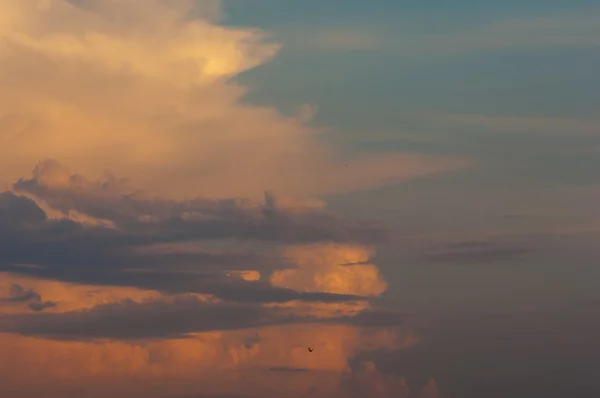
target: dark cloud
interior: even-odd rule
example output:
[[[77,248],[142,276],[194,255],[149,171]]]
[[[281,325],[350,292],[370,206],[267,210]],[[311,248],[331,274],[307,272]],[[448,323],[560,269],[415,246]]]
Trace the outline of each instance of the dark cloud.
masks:
[[[27,303],[28,307],[33,311],[42,311],[48,308],[52,308],[56,306],[56,302],[47,301],[43,302],[40,294],[31,289],[27,289],[17,284],[13,284],[10,289],[8,296],[0,298],[0,302],[16,304]]]
[[[285,367],[272,367],[268,369],[271,372],[307,372],[311,370],[306,368],[305,368]]]
[[[186,394],[184,395],[170,395],[162,397],[163,398],[258,398],[260,397],[247,395],[231,394]]]
[[[221,302],[217,303],[204,301],[192,296],[179,296],[169,300],[164,299],[140,303],[130,300],[97,306],[92,309],[62,313],[18,314],[0,316],[0,331],[63,340],[126,339],[180,338],[190,333],[220,330],[233,330],[313,320],[312,319],[291,315],[283,310],[275,308],[266,308],[258,305]]]
[[[45,302],[35,302],[28,305],[29,308],[33,311],[39,312],[49,308],[54,308],[57,306],[57,302],[47,301]]]
[[[40,301],[41,297],[38,293],[31,289],[26,289],[19,285],[13,284],[10,289],[9,296],[6,298],[1,299],[6,302],[18,303],[23,302],[32,301]]]
[[[222,299],[243,302],[281,302],[293,300],[322,301],[340,301],[355,300],[356,296],[321,293],[301,293],[288,289],[274,287],[263,281],[245,281],[238,277],[225,276],[225,271],[240,270],[270,271],[291,266],[279,253],[248,251],[194,252],[158,251],[149,249],[161,244],[178,244],[205,239],[228,239],[292,244],[322,242],[373,242],[386,238],[386,232],[381,228],[367,224],[348,223],[336,215],[321,208],[283,202],[267,193],[263,204],[237,199],[216,200],[199,198],[186,201],[149,198],[128,187],[128,181],[108,177],[94,183],[81,176],[70,174],[56,162],[46,161],[36,166],[32,179],[16,182],[15,189],[33,196],[48,206],[65,214],[74,211],[99,219],[100,223],[92,225],[65,219],[49,219],[41,208],[29,198],[5,191],[0,198],[0,270],[42,278],[78,283],[137,287],[172,293],[210,293]],[[40,310],[46,308],[38,303],[32,309]]]
[[[280,200],[271,193],[266,193],[264,203],[255,203],[246,199],[213,199],[201,198],[179,201],[148,197],[129,187],[128,182],[109,176],[99,181],[91,181],[80,175],[72,175],[56,161],[43,161],[36,166],[31,179],[18,181],[14,186],[16,190],[34,195],[42,199],[55,209],[65,212],[73,210],[93,217],[110,221],[124,231],[161,240],[200,239],[237,239],[291,243],[346,242],[373,244],[388,239],[388,231],[372,223],[349,223],[336,214],[321,208],[313,208],[297,205],[282,205]]]
[[[481,240],[483,241],[468,241],[448,243],[432,249],[423,256],[427,261],[463,264],[482,264],[512,260],[520,257],[532,251],[532,247],[527,244],[521,243]]]
[[[90,309],[56,313],[7,314],[0,317],[0,333],[5,332],[62,340],[126,339],[181,338],[190,333],[220,330],[234,330],[281,324],[321,322],[353,325],[365,330],[376,328],[385,328],[396,329],[400,326],[406,326],[406,320],[391,312],[387,312],[387,322],[369,322],[370,314],[379,310],[367,310],[365,315],[361,314],[355,318],[342,316],[326,319],[315,318],[309,315],[302,316],[283,308],[261,306],[260,303],[239,303],[227,301],[215,302],[188,295],[178,295],[151,301],[138,302],[128,299],[120,302],[99,305]],[[245,343],[249,349],[259,341],[257,336],[252,336]],[[270,371],[303,371],[303,369],[287,368],[274,368]],[[383,312],[378,315],[384,317]]]
[[[241,269],[281,268],[285,266],[283,258],[248,251],[242,252],[213,253],[209,252],[177,253],[163,253],[136,251],[131,249],[155,244],[188,241],[184,237],[159,239],[160,237],[102,226],[88,226],[66,219],[48,220],[42,210],[31,199],[8,192],[4,192],[0,201],[0,215],[10,214],[10,217],[0,217],[0,262],[7,263],[36,264],[48,267],[109,268],[128,268],[153,269],[169,264],[169,269],[182,268],[228,269],[230,270]]]
[[[198,293],[211,294],[223,300],[254,303],[283,302],[298,300],[314,302],[334,302],[364,300],[364,297],[352,295],[317,292],[300,292],[290,289],[274,287],[263,281],[248,281],[235,277],[230,277],[220,273],[186,273],[158,272],[141,273],[133,272],[94,270],[87,270],[51,268],[28,268],[7,265],[0,268],[0,270],[47,279],[76,283],[118,286],[127,286],[160,291],[170,294],[185,293]]]
[[[340,398],[361,398],[365,397],[382,398],[416,398],[409,389],[404,378],[383,374],[377,370],[372,362],[361,363],[362,367],[346,375],[342,381]]]
[[[280,302],[294,300],[321,301],[338,301],[355,300],[356,296],[321,293],[301,293],[288,289],[274,287],[263,281],[249,281],[225,275],[222,270],[247,269],[275,268],[277,258],[254,254],[232,253],[213,254],[209,253],[141,253],[128,250],[131,244],[156,243],[155,239],[103,226],[86,226],[70,220],[49,220],[44,217],[30,217],[29,213],[39,214],[40,208],[25,197],[6,192],[2,208],[6,213],[19,215],[8,220],[0,218],[0,270],[36,277],[78,283],[136,287],[174,293],[209,293],[226,300],[253,302]],[[14,208],[28,211],[13,212]],[[279,259],[281,265],[285,264],[283,259]],[[35,309],[44,308],[36,304]]]
[[[10,192],[2,192],[0,195],[0,226],[18,226],[29,223],[38,223],[46,220],[46,213],[33,201],[24,197],[15,195]]]
[[[377,308],[363,310],[354,316],[345,318],[345,322],[348,324],[360,327],[371,327],[384,328],[391,327],[406,326],[414,322],[416,317],[415,314],[406,313],[394,310]]]

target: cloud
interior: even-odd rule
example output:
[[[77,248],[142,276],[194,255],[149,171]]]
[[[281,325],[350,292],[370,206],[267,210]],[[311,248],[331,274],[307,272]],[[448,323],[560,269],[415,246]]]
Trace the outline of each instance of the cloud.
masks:
[[[74,211],[94,218],[107,221],[123,229],[138,233],[143,230],[146,235],[163,235],[165,240],[173,239],[168,235],[183,236],[187,239],[223,239],[232,238],[299,243],[323,241],[367,243],[378,243],[386,238],[386,231],[379,226],[366,223],[351,224],[334,214],[311,204],[296,203],[280,199],[269,192],[265,193],[265,202],[261,204],[245,199],[215,199],[197,198],[190,200],[177,201],[148,196],[127,186],[126,181],[113,178],[91,182],[81,175],[72,175],[56,161],[46,161],[38,164],[33,172],[33,178],[27,180],[21,179],[13,186],[16,191],[33,195],[64,214]]]
[[[535,15],[521,15],[513,17],[492,19],[488,17],[473,19],[471,24],[456,25],[452,22],[444,21],[436,27],[437,32],[429,30],[424,32],[419,20],[416,24],[414,15],[406,14],[406,19],[393,27],[382,27],[374,25],[374,32],[356,31],[323,31],[313,35],[324,41],[320,44],[308,33],[308,41],[313,47],[330,48],[340,48],[350,50],[376,50],[388,53],[411,55],[413,60],[434,57],[443,57],[486,52],[532,50],[542,50],[562,48],[597,48],[600,44],[600,25],[599,21],[600,7],[575,7],[570,9],[551,12],[543,11]],[[294,31],[292,36],[302,37],[301,33]],[[444,27],[444,22],[451,28]]]
[[[351,324],[352,315],[346,317],[335,311],[321,313],[315,318],[311,312],[292,307],[277,307],[248,303],[235,303],[219,300],[209,295],[165,295],[159,292],[101,286],[89,286],[27,278],[6,274],[4,278],[5,284],[17,283],[40,292],[46,297],[60,303],[47,314],[29,314],[25,311],[0,316],[0,377],[8,388],[18,385],[21,392],[42,389],[56,391],[56,396],[65,396],[73,388],[86,390],[96,385],[98,397],[127,395],[133,392],[167,396],[176,392],[191,394],[232,394],[244,391],[258,397],[266,394],[265,386],[287,396],[300,397],[308,391],[318,391],[324,398],[339,390],[341,372],[349,371],[349,360],[360,352],[403,349],[418,343],[414,335],[402,327],[402,322],[391,322],[386,326],[361,325],[361,320]],[[311,374],[309,378],[300,380],[285,378],[284,373]],[[308,369],[304,372],[273,372],[272,369]],[[314,347],[313,356],[308,355],[307,346]],[[100,387],[110,379],[111,389]],[[278,374],[277,378],[267,377],[268,373]]]
[[[281,45],[271,42],[266,31],[218,25],[218,9],[214,2],[114,1],[49,1],[41,8],[38,1],[26,0],[18,3],[0,2],[0,84],[3,88],[0,98],[0,181],[12,181],[27,173],[32,164],[41,159],[53,158],[82,174],[95,176],[110,171],[126,175],[151,194],[174,198],[197,196],[247,196],[257,199],[267,188],[285,195],[303,197],[369,188],[414,177],[465,167],[465,159],[439,158],[409,153],[371,156],[350,156],[344,148],[327,148],[314,135],[320,131],[306,126],[302,118],[284,116],[272,108],[248,105],[241,102],[248,90],[232,80],[240,73],[268,62],[276,55]]]
[[[533,251],[537,242],[532,242],[522,243],[501,241],[503,239],[492,239],[488,240],[454,242],[443,244],[432,249],[423,256],[426,261],[455,263],[462,264],[485,264],[506,261],[521,257]]]
[[[60,165],[47,161],[34,170],[34,178],[20,180],[13,188],[30,197],[3,192],[0,209],[8,216],[0,219],[0,258],[5,284],[19,284],[26,291],[35,291],[57,305],[35,315],[19,309],[0,315],[0,345],[8,344],[22,355],[54,356],[66,349],[59,372],[50,371],[51,361],[13,363],[15,369],[36,369],[44,375],[35,385],[49,383],[58,389],[56,380],[67,377],[70,383],[89,385],[110,378],[118,385],[122,373],[153,380],[159,373],[167,385],[174,377],[196,378],[198,369],[212,369],[210,385],[218,393],[223,393],[213,378],[252,374],[253,369],[301,369],[330,372],[331,381],[325,391],[339,390],[339,372],[347,371],[349,360],[361,351],[399,349],[419,343],[417,337],[402,329],[400,317],[374,328],[368,317],[352,320],[370,309],[368,297],[380,295],[388,287],[371,260],[375,247],[353,242],[353,236],[367,236],[373,231],[385,231],[369,225],[350,223],[328,211],[321,202],[301,202],[266,194],[264,204],[237,200],[198,199],[186,201],[150,198],[114,178],[96,182],[66,172]],[[259,264],[267,258],[261,253],[242,266],[234,265],[247,259],[233,246],[215,254],[187,241],[191,239],[236,238],[240,241],[264,241],[280,245],[270,256],[285,261],[291,273]],[[194,234],[194,230],[206,220],[233,221],[229,234]],[[298,391],[322,390],[319,376],[302,385]],[[247,385],[239,381],[223,383],[235,392]],[[270,231],[272,222],[284,232],[284,240]],[[237,234],[235,228],[243,228],[253,227],[256,234]],[[291,390],[288,383],[276,385],[282,395]],[[306,357],[306,346],[313,346],[318,356]],[[7,377],[13,370],[0,369],[0,376]],[[311,229],[315,243],[305,243]],[[120,346],[118,340],[141,341]],[[87,358],[106,358],[89,364]],[[63,341],[66,346],[48,340]],[[54,215],[50,218],[42,207]],[[126,362],[122,355],[132,356]],[[163,384],[160,391],[169,391]]]
[[[41,295],[32,289],[26,289],[17,284],[12,284],[8,290],[8,295],[4,297],[0,296],[0,307],[3,304],[19,304],[26,303],[28,308],[33,311],[42,311],[46,309],[55,307],[56,303],[52,301],[43,301]],[[0,285],[0,293],[3,290]]]
[[[94,342],[52,341],[6,334],[0,341],[2,364],[0,368],[2,376],[15,375],[11,385],[17,381],[30,380],[30,384],[22,384],[24,390],[47,385],[62,386],[63,391],[68,391],[67,385],[80,389],[102,384],[110,380],[111,389],[100,388],[106,395],[110,392],[119,396],[134,386],[138,386],[137,395],[144,392],[161,396],[180,394],[230,394],[243,392],[260,397],[270,393],[300,398],[310,391],[318,392],[317,396],[334,396],[331,392],[339,390],[340,381],[344,374],[351,371],[346,360],[366,344],[377,349],[404,348],[401,334],[394,340],[383,340],[375,333],[339,325],[300,325],[267,327],[242,331],[198,333],[184,339],[125,342],[114,341]],[[271,372],[271,368],[301,368],[311,370],[303,372]],[[314,353],[308,353],[306,346],[308,342],[315,347]],[[35,383],[31,383],[31,378],[36,374]]]
[[[130,300],[118,303],[100,305],[88,310],[48,314],[16,314],[0,317],[0,332],[68,340],[173,338],[182,337],[195,332],[220,331],[250,328],[275,324],[297,323],[303,319],[286,315],[283,311],[276,308],[261,308],[260,306],[228,303],[216,303],[211,300],[202,300],[197,297],[190,296],[144,302],[140,303]]]
[[[342,391],[338,396],[341,398],[361,398],[365,397],[382,398],[437,398],[439,393],[435,380],[431,379],[428,383],[419,390],[414,392],[409,389],[405,378],[395,376],[390,374],[386,375],[379,371],[373,361],[364,361],[357,370],[347,375],[342,382]]]
[[[269,300],[264,294],[274,293],[274,301],[296,300],[303,297],[318,300],[333,298],[329,293],[360,295],[380,294],[386,287],[375,266],[367,262],[374,249],[349,243],[373,243],[387,239],[387,231],[378,225],[366,223],[350,223],[323,208],[323,203],[302,203],[266,194],[264,204],[238,199],[217,200],[200,198],[184,201],[170,200],[147,196],[127,186],[124,180],[111,179],[92,182],[80,175],[72,175],[58,163],[49,161],[40,163],[29,180],[20,179],[13,188],[32,197],[18,196],[10,192],[2,193],[0,210],[11,216],[0,219],[0,229],[6,237],[0,259],[4,270],[80,283],[121,285],[177,292],[207,292],[228,299]],[[297,244],[311,242],[348,242],[343,245],[291,246],[279,256],[248,252],[214,252],[164,246],[160,250],[160,245],[199,240],[235,239]],[[275,287],[270,287],[253,277],[254,281],[230,277],[237,275],[234,270],[243,271],[281,267],[300,266],[304,270],[276,273],[269,279]],[[312,278],[316,285],[308,288],[290,285],[289,278],[301,282],[295,275]],[[67,219],[72,212],[101,222],[90,225]],[[56,218],[50,219],[35,201],[54,212]],[[220,277],[208,271],[229,271],[228,277]],[[372,278],[371,285],[365,284],[366,278]],[[24,267],[20,264],[31,264],[35,267]],[[295,294],[290,287],[300,292]]]
[[[535,396],[561,397],[581,390],[584,394],[593,395],[600,390],[600,383],[592,376],[599,363],[597,337],[599,326],[597,318],[598,302],[589,306],[576,299],[567,304],[553,300],[540,305],[536,310],[518,308],[502,311],[481,310],[447,313],[429,314],[427,322],[422,323],[418,331],[423,341],[409,350],[378,354],[373,352],[371,359],[382,372],[404,377],[413,385],[413,380],[423,381],[435,374],[435,384],[431,382],[422,394],[431,393],[437,389],[440,396],[452,396],[474,398],[482,397]]]
[[[121,300],[105,303],[96,303],[93,307],[67,311],[56,311],[44,314],[20,313],[0,315],[0,333],[11,333],[60,340],[95,340],[118,339],[122,340],[182,338],[191,336],[195,333],[249,329],[266,326],[296,324],[314,324],[317,329],[325,325],[346,325],[365,330],[375,330],[379,341],[393,342],[396,338],[395,332],[406,323],[406,318],[390,313],[385,314],[359,307],[359,312],[330,311],[313,312],[306,308],[293,306],[263,305],[256,303],[241,303],[222,301],[212,295],[175,295]],[[404,340],[407,345],[413,345],[419,342],[418,338],[407,331]],[[379,318],[385,318],[385,322],[372,322],[373,315]],[[306,341],[307,346],[319,347],[318,343]]]
[[[269,371],[276,372],[304,372],[309,371],[309,369],[303,368],[299,368],[281,367],[272,367],[274,368],[270,368]]]
[[[477,114],[448,114],[446,115],[429,115],[430,120],[438,121],[445,124],[450,123],[464,127],[473,127],[482,129],[486,132],[513,133],[542,134],[551,135],[597,135],[600,127],[600,120],[551,117],[500,116]]]
[[[42,162],[34,171],[34,178],[14,183],[15,190],[27,194],[62,216],[51,220],[31,198],[7,192],[2,195],[1,209],[12,217],[0,220],[0,230],[6,238],[1,242],[0,269],[22,274],[77,283],[127,286],[178,293],[209,293],[226,300],[261,302],[282,302],[296,300],[323,301],[354,300],[362,296],[378,295],[386,289],[376,267],[368,261],[374,249],[360,244],[383,241],[388,237],[384,228],[368,223],[351,223],[324,209],[322,203],[302,203],[266,194],[264,204],[235,199],[219,200],[199,198],[185,201],[149,198],[134,190],[127,190],[122,180],[90,181],[79,175],[72,175],[56,162]],[[214,240],[229,239],[291,244],[280,254],[247,253],[226,251],[221,253],[171,248],[156,245],[182,243],[195,240]],[[260,279],[260,271],[279,268],[287,263],[287,267],[300,266],[298,270],[276,272],[269,277],[270,284]],[[88,218],[104,221],[90,225],[66,218],[73,211]],[[308,242],[324,242],[317,245],[300,245]],[[342,245],[327,242],[347,242]]]
[[[364,296],[378,296],[387,289],[387,285],[380,276],[378,268],[373,264],[367,263],[374,253],[374,249],[368,247],[358,246],[323,245],[311,245],[307,246],[295,246],[287,249],[283,254],[299,268],[273,271],[269,281],[275,286],[285,287],[308,292],[321,291],[340,294],[354,294]],[[351,262],[357,265],[346,265]]]
[[[0,182],[12,182],[0,196],[0,287],[9,289],[0,309],[0,382],[10,398],[43,394],[48,397],[91,396],[95,397],[244,394],[255,396],[328,396],[340,391],[341,376],[351,371],[350,361],[360,353],[404,349],[420,342],[397,318],[372,321],[370,300],[388,288],[372,259],[376,245],[389,241],[389,232],[379,224],[343,219],[315,196],[369,188],[467,166],[470,161],[406,153],[387,155],[352,155],[344,148],[328,148],[316,135],[322,131],[307,124],[314,110],[307,106],[299,115],[285,116],[273,108],[243,103],[247,89],[234,80],[239,74],[273,59],[280,47],[262,30],[221,25],[220,1],[110,0],[0,1]],[[304,372],[274,372],[269,369],[308,369]]]
[[[479,37],[473,36],[469,40],[473,46],[490,47],[488,46],[499,47],[580,46],[598,46],[597,34],[600,30],[600,24],[597,17],[600,10],[596,6],[530,17],[500,20],[481,29]]]

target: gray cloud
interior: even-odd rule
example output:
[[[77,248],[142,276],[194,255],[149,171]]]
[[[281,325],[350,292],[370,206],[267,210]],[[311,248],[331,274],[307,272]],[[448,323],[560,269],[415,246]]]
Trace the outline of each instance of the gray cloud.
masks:
[[[161,243],[156,238],[104,226],[86,226],[70,220],[49,220],[37,205],[28,198],[7,192],[2,194],[1,210],[10,217],[0,218],[0,270],[49,279],[78,283],[127,286],[164,291],[170,293],[209,293],[226,300],[253,302],[281,302],[293,300],[322,301],[339,301],[354,300],[357,296],[322,293],[301,293],[294,290],[274,287],[263,281],[248,281],[224,275],[223,270],[240,269],[259,269],[284,263],[283,259],[238,253],[210,254],[141,254],[127,249],[134,245]],[[35,265],[23,268],[22,264]],[[43,309],[37,304],[35,309]]]
[[[231,394],[186,394],[184,395],[171,395],[163,397],[161,398],[257,398],[259,397],[247,395]]]
[[[415,315],[394,310],[381,308],[374,308],[361,311],[361,312],[351,317],[344,318],[344,322],[348,324],[360,327],[373,327],[382,328],[404,326],[408,325],[414,321]]]
[[[220,273],[174,273],[166,271],[146,273],[98,270],[82,270],[75,268],[30,268],[11,265],[0,265],[0,270],[47,279],[59,280],[67,282],[119,286],[127,286],[162,291],[169,294],[186,293],[198,293],[211,294],[221,299],[231,301],[257,303],[276,302],[285,302],[295,300],[300,300],[314,302],[329,302],[352,301],[366,298],[353,295],[313,292],[300,292],[290,289],[274,287],[263,281],[247,281],[240,278],[230,277]]]
[[[185,337],[188,333],[220,330],[232,330],[305,321],[313,319],[291,315],[280,309],[263,307],[251,304],[222,303],[205,302],[193,296],[179,296],[170,301],[164,299],[140,303],[129,300],[97,306],[92,309],[62,313],[16,314],[0,316],[0,331],[63,340],[126,339],[178,338]]]
[[[220,330],[234,330],[281,324],[316,322],[353,325],[365,330],[375,328],[389,328],[394,329],[406,326],[407,317],[392,311],[368,310],[354,317],[341,316],[327,319],[315,318],[309,315],[302,316],[288,311],[284,308],[262,307],[258,301],[241,303],[228,301],[217,302],[201,300],[195,296],[185,295],[179,295],[171,297],[142,302],[137,302],[127,299],[120,302],[99,305],[91,309],[54,313],[7,314],[0,316],[0,333],[14,333],[60,340],[132,339],[181,338],[190,333]],[[302,371],[305,369],[287,368],[272,368],[271,371]],[[248,340],[250,346],[257,341]],[[373,317],[379,321],[372,322]]]
[[[0,195],[0,226],[12,226],[21,225],[29,223],[37,223],[45,221],[47,217],[44,211],[33,201],[27,198],[21,196],[17,196],[9,192],[2,192]]]
[[[449,243],[433,248],[424,254],[424,258],[429,261],[469,264],[482,264],[494,262],[512,260],[527,254],[533,250],[530,244],[497,241],[481,240],[479,241],[466,241]]]
[[[190,200],[178,201],[146,196],[130,187],[127,181],[108,176],[103,180],[91,181],[80,175],[72,175],[57,162],[50,160],[38,163],[31,179],[21,180],[14,184],[14,190],[28,193],[42,199],[55,209],[65,212],[72,210],[97,218],[108,220],[116,224],[121,230],[164,241],[186,239],[235,239],[289,243],[346,242],[372,244],[388,239],[388,232],[380,226],[365,222],[349,223],[336,214],[321,208],[311,208],[299,206],[292,208],[282,206],[278,198],[271,193],[265,193],[265,202],[261,204],[245,199],[216,199],[197,198]]]
[[[13,284],[10,289],[9,295],[7,298],[3,298],[2,301],[14,303],[18,303],[25,302],[33,300],[34,301],[41,301],[41,296],[37,293],[31,289],[26,289],[19,285]]]
[[[423,385],[429,378],[434,377],[445,397],[477,398],[532,397],[596,397],[600,391],[600,383],[597,370],[600,365],[600,346],[597,341],[600,334],[600,323],[597,316],[599,307],[598,302],[574,301],[568,304],[554,304],[539,305],[535,310],[477,311],[462,311],[421,314],[418,327],[412,329],[421,339],[420,343],[407,349],[393,352],[364,352],[355,357],[354,361],[372,360],[382,373],[406,378],[408,385]]]
[[[56,307],[56,303],[51,301],[42,301],[41,295],[32,289],[27,289],[17,284],[13,284],[10,289],[9,293],[7,297],[0,298],[0,303],[18,304],[23,303],[27,303],[28,307],[33,311],[42,311],[48,308]]]
[[[307,372],[311,370],[306,368],[305,368],[285,367],[272,367],[268,369],[271,372]]]

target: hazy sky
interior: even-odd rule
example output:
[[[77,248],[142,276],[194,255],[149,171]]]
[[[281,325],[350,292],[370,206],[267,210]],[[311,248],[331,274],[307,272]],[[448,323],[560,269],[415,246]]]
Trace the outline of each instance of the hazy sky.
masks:
[[[3,397],[96,398],[516,398],[597,397],[600,393],[600,291],[600,207],[600,78],[600,7],[596,1],[459,2],[273,0],[0,0],[0,381]]]

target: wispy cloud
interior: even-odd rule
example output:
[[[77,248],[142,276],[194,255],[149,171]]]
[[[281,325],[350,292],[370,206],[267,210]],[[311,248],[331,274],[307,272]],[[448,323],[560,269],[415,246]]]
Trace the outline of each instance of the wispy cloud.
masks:
[[[595,120],[587,118],[570,118],[548,117],[520,116],[503,116],[479,114],[456,114],[436,115],[434,114],[429,117],[434,122],[469,127],[481,128],[482,132],[509,133],[543,134],[548,135],[600,135],[600,120]]]
[[[432,33],[424,33],[420,26],[417,33],[413,27],[415,22],[399,23],[403,28],[393,27],[370,26],[371,30],[361,29],[318,30],[305,36],[302,40],[312,42],[312,47],[317,49],[344,50],[377,50],[389,53],[403,53],[410,54],[414,57],[429,56],[445,56],[476,52],[567,47],[600,47],[600,9],[592,8],[554,13],[541,13],[536,16],[518,17],[490,20],[467,27]],[[294,39],[294,35],[290,33],[290,42],[296,42],[301,39]],[[297,33],[298,38],[304,36]]]

